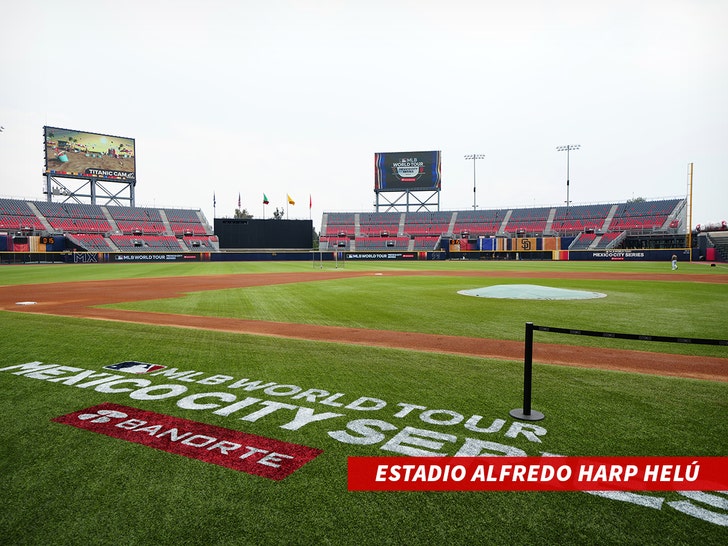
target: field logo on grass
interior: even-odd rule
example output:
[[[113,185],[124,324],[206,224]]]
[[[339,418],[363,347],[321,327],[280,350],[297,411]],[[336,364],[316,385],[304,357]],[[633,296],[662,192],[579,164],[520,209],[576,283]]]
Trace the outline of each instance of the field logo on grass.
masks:
[[[176,454],[274,480],[281,480],[318,456],[322,451],[311,447],[290,443],[162,414],[110,403],[106,403],[55,418],[53,421]]]
[[[1,372],[73,388],[86,389],[112,396],[123,396],[147,403],[176,400],[175,405],[183,411],[206,412],[241,423],[269,422],[286,431],[299,431],[313,425],[327,424],[326,436],[339,443],[377,448],[388,456],[441,457],[471,457],[492,456],[523,457],[536,454],[546,457],[564,457],[541,448],[547,430],[540,425],[478,415],[471,415],[444,408],[433,408],[407,401],[395,401],[255,378],[244,378],[169,367],[141,376],[120,375],[119,370],[102,371],[35,361],[1,367]],[[281,479],[320,454],[321,450],[114,404],[107,403],[60,417],[55,421],[273,479]],[[660,496],[639,492],[605,490],[586,493],[657,510],[667,507],[707,522],[728,527],[728,492],[682,491]],[[683,497],[672,501],[677,494]]]
[[[132,374],[143,374],[158,371],[166,368],[166,366],[135,361],[127,361],[105,366],[103,368]]]

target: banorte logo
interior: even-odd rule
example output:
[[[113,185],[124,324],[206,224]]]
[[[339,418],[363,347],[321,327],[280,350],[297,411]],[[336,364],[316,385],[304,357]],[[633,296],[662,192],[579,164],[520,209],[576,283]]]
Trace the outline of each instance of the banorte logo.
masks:
[[[275,480],[281,480],[318,456],[322,450],[175,417],[110,403],[106,403],[58,417],[53,421],[176,454]]]
[[[112,418],[122,419],[123,418],[127,418],[128,414],[119,411],[102,409],[96,413],[88,414],[82,414],[78,416],[78,419],[84,421],[89,421],[92,423],[107,423],[111,422]]]

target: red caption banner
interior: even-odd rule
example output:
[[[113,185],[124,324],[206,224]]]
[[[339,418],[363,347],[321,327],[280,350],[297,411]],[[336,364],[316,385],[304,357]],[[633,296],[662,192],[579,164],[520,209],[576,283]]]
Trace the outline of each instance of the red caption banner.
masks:
[[[349,457],[348,462],[348,490],[354,491],[633,491],[728,491],[728,457],[447,457]]]
[[[255,475],[277,480],[283,479],[319,455],[321,450],[189,420],[110,403],[99,405],[58,417],[53,421],[128,441]]]

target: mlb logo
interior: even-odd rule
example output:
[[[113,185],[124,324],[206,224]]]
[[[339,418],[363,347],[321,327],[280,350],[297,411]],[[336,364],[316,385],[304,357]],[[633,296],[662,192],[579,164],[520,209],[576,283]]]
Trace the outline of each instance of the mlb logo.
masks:
[[[134,361],[126,361],[110,365],[103,367],[106,369],[133,374],[143,374],[148,373],[166,368],[166,366]]]

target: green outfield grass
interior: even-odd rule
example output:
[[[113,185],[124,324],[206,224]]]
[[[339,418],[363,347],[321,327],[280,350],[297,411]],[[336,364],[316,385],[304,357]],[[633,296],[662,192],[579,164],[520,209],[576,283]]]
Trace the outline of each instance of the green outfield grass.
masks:
[[[364,328],[515,340],[523,339],[525,321],[547,326],[614,332],[716,339],[727,339],[728,321],[724,310],[728,309],[728,285],[671,281],[647,282],[615,280],[523,279],[434,276],[420,277],[386,277],[387,268],[378,268],[385,274],[347,279],[193,293],[181,298],[130,303],[109,307],[145,311]],[[495,285],[523,283],[604,293],[608,297],[592,300],[544,301],[489,299],[461,296],[458,291]],[[728,351],[725,347],[700,345],[644,343],[632,341],[550,334],[537,334],[544,342],[632,349],[659,352],[726,357]],[[597,267],[592,264],[582,271],[624,270],[643,273],[653,271],[655,266]],[[490,269],[490,265],[456,263],[443,266],[449,271],[468,271]],[[525,270],[550,272],[564,270],[563,264],[536,264],[525,262]],[[710,275],[714,270],[695,264],[694,270]]]
[[[397,455],[384,447],[404,426],[450,436],[438,452],[453,456],[470,438],[490,442],[492,450],[518,450],[527,455],[728,456],[728,384],[536,364],[533,406],[547,417],[533,426],[538,435],[514,434],[520,425],[508,413],[522,404],[522,363],[205,331],[0,312],[3,340],[0,369],[36,361],[102,372],[105,365],[132,359],[202,373],[197,379],[220,375],[342,394],[344,404],[365,396],[387,403],[378,411],[328,407],[287,396],[156,376],[142,376],[154,385],[184,385],[187,394],[221,392],[342,415],[296,429],[284,428],[294,411],[286,408],[253,421],[242,420],[253,408],[228,416],[178,406],[179,397],[156,400],[133,399],[129,392],[112,393],[36,378],[10,369],[0,372],[0,408],[5,419],[0,432],[0,472],[5,486],[0,501],[0,541],[4,544],[205,544],[702,544],[725,544],[728,540],[728,493],[709,493],[697,499],[675,492],[636,493],[634,497],[580,493],[357,493],[347,491],[346,461],[349,456]],[[388,277],[384,275],[187,295],[176,300],[136,303],[130,307],[168,312],[520,339],[526,319],[558,326],[646,332],[653,334],[726,338],[726,285],[676,282],[592,281],[489,279],[485,282],[465,277]],[[278,482],[52,422],[53,418],[105,402],[110,402],[321,449],[324,453],[287,478]],[[0,267],[0,284],[203,274],[241,274],[274,271],[312,271],[312,263],[157,264]],[[609,297],[585,302],[499,302],[456,295],[457,290],[507,282],[528,283],[601,291]],[[669,264],[464,263],[398,264],[346,263],[346,270],[381,272],[399,268],[449,270],[491,269],[669,271]],[[374,419],[391,425],[376,442],[355,444],[343,442],[331,435],[358,419]],[[439,409],[468,419],[478,415],[484,432],[426,421],[420,412]],[[681,270],[722,274],[701,264],[682,264]],[[542,341],[567,343],[570,336],[550,336]],[[420,408],[398,418],[404,403]],[[647,321],[633,317],[644,312],[656,315]],[[661,344],[660,350],[678,352],[677,346]]]

